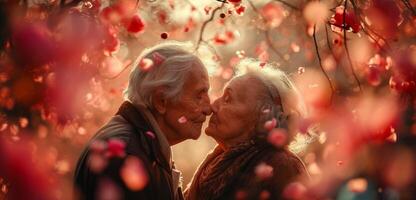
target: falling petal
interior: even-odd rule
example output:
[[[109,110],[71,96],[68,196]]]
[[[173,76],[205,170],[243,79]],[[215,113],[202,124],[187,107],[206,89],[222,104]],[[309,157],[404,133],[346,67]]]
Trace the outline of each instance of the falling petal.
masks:
[[[264,190],[260,192],[259,199],[261,200],[265,200],[270,199],[271,194],[270,193],[269,191],[265,190]]]
[[[129,156],[125,161],[125,162],[122,168],[121,167],[120,175],[122,179],[128,188],[133,191],[138,191],[144,189],[148,182],[148,176],[146,171],[142,163],[142,161],[135,157],[131,156]]]
[[[108,161],[107,160],[103,155],[96,153],[92,153],[88,158],[88,165],[92,172],[97,173],[97,174],[103,171],[107,165]]]
[[[145,134],[150,137],[150,138],[155,139],[156,137],[154,133],[150,131],[146,131]]]
[[[266,121],[264,125],[264,128],[269,131],[273,130],[276,126],[277,125],[277,121],[274,117],[273,119]],[[270,113],[270,110],[269,111]]]
[[[261,180],[267,179],[273,176],[273,167],[270,166],[265,163],[261,163],[255,167],[255,173],[257,177]]]
[[[289,184],[288,184],[284,190],[283,192],[283,196],[287,199],[303,199],[302,197],[304,196],[307,190],[307,188],[302,184],[298,182],[293,182]]]
[[[357,178],[353,179],[352,178],[349,182],[348,180],[347,186],[350,191],[356,193],[361,193],[367,190],[368,183],[366,179],[364,178]]]
[[[298,74],[303,74],[305,72],[305,68],[303,67],[299,67],[298,70]]]
[[[187,122],[187,118],[184,116],[183,116],[179,118],[178,121],[178,122],[182,124]]]
[[[126,146],[125,142],[119,139],[110,139],[108,142],[108,146],[106,154],[107,157],[124,157],[125,155],[125,146]]]
[[[98,189],[97,194],[99,200],[119,200],[123,199],[122,192],[120,188],[115,183],[108,179],[101,179],[98,184]]]
[[[150,70],[152,68],[153,64],[153,60],[147,58],[143,58],[139,63],[139,65],[138,65],[141,70],[146,71]]]
[[[262,17],[266,20],[267,25],[271,28],[275,28],[279,26],[283,21],[285,17],[284,9],[283,9],[279,3],[274,2],[270,2],[263,7],[261,8],[260,13]]]
[[[27,126],[29,123],[28,119],[23,117],[24,118],[20,118],[19,121],[20,127],[23,128],[27,127]]]
[[[68,161],[66,160],[61,160],[56,163],[55,168],[57,172],[57,173],[62,175],[67,174],[70,170],[70,165]]]
[[[267,138],[268,142],[272,144],[277,147],[281,147],[285,145],[287,141],[287,132],[283,129],[277,128],[279,129],[274,129],[269,133]]]
[[[77,131],[79,135],[85,135],[87,132],[87,130],[83,127],[79,127]]]
[[[300,48],[298,44],[297,46],[297,44],[292,42],[291,45],[291,47],[292,51],[296,53],[300,51]]]
[[[93,142],[90,147],[91,151],[95,152],[96,153],[103,153],[107,148],[107,143],[105,141],[99,140],[97,140]]]
[[[315,24],[322,23],[325,21],[329,14],[329,10],[328,6],[324,3],[317,1],[312,1],[308,3],[307,4],[303,10],[303,14],[305,18],[308,23],[313,25]]]

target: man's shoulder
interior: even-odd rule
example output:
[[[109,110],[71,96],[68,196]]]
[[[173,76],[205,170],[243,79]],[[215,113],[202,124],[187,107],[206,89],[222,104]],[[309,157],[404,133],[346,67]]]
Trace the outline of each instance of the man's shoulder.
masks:
[[[98,130],[91,143],[95,141],[104,141],[108,142],[110,140],[118,140],[124,142],[125,146],[126,153],[131,154],[138,154],[136,153],[142,154],[141,151],[146,151],[142,153],[146,153],[152,144],[151,139],[153,138],[147,138],[150,137],[146,135],[145,132],[148,131],[141,127],[135,127],[120,115],[116,115],[111,118],[108,123],[104,125],[101,129]],[[147,124],[148,123],[144,121],[139,123]]]
[[[123,140],[123,141],[127,139],[133,134],[140,130],[135,130],[135,128],[127,121],[121,116],[120,115],[116,115],[111,118],[105,125],[98,130],[96,135],[94,136],[93,140],[102,140],[115,139],[115,138]]]

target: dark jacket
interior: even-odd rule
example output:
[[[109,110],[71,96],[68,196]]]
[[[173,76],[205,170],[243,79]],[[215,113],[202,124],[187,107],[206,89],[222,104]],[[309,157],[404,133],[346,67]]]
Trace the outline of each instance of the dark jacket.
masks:
[[[145,119],[144,115],[129,102],[124,102],[115,116],[103,127],[98,132],[91,140],[81,155],[76,168],[74,181],[76,189],[82,199],[97,199],[98,195],[106,190],[100,186],[104,183],[111,181],[117,187],[122,199],[158,199],[162,200],[177,199],[183,199],[180,187],[175,193],[173,186],[172,170],[167,159],[163,156],[158,139],[147,134],[146,131],[154,131],[149,121]],[[107,141],[110,139],[118,139],[122,141],[126,144],[125,149],[126,156],[109,158],[108,164],[104,170],[99,173],[93,172],[88,164],[89,157],[92,153],[91,144],[98,140]],[[141,161],[148,176],[149,180],[146,186],[142,189],[138,191],[133,191],[128,188],[120,176],[120,171],[127,156],[133,156],[137,158]]]

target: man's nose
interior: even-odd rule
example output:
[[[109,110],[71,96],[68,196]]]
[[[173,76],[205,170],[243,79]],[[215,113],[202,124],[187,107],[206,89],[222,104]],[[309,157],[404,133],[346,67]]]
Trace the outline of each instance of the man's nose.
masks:
[[[212,111],[210,103],[210,100],[208,96],[208,94],[203,100],[202,107],[202,111],[204,115],[209,115],[213,112]]]
[[[210,106],[213,113],[217,113],[218,111],[218,110],[219,102],[218,104],[219,100],[217,98]]]

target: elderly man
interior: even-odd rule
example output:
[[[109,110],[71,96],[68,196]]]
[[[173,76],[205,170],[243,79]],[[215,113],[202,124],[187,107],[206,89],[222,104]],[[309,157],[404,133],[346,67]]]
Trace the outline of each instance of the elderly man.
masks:
[[[196,139],[200,136],[202,125],[206,118],[211,112],[208,94],[209,84],[207,72],[200,59],[186,50],[183,44],[177,43],[163,43],[145,51],[139,56],[137,65],[130,74],[128,87],[125,92],[126,101],[122,104],[115,116],[103,127],[98,132],[89,143],[79,159],[75,174],[75,185],[81,199],[183,199],[181,189],[179,185],[180,174],[174,167],[172,160],[170,147],[187,139]]]

